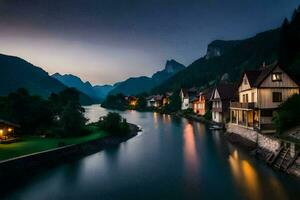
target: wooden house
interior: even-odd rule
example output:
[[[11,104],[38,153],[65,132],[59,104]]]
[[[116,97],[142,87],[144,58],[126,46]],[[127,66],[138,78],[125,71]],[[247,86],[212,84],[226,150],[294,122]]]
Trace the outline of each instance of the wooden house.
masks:
[[[11,122],[3,120],[0,119],[0,141],[9,139],[10,138],[14,136],[15,132],[16,129],[21,127],[17,124],[15,124]]]
[[[228,83],[221,83],[215,87],[212,93],[211,99],[212,105],[212,120],[217,123],[221,123],[225,124],[229,119],[229,111],[230,101],[234,101],[236,98],[236,90],[235,85]]]
[[[211,102],[210,100],[212,95],[213,89],[214,88],[207,88],[199,93],[199,95],[195,101],[194,100],[193,107],[194,113],[195,113],[202,116],[205,115],[206,112],[211,109]]]
[[[197,98],[198,90],[197,88],[193,87],[194,88],[186,89],[181,89],[180,93],[181,103],[181,110],[183,110],[192,109],[193,107],[193,103],[196,98]]]
[[[272,123],[272,119],[276,110],[281,103],[285,101],[294,94],[299,94],[299,86],[295,80],[289,75],[276,63],[274,64],[260,68],[259,70],[246,70],[242,75],[240,80],[238,89],[239,95],[239,101],[230,103],[230,125],[234,125],[248,129],[255,130],[264,133],[272,133],[276,131]]]

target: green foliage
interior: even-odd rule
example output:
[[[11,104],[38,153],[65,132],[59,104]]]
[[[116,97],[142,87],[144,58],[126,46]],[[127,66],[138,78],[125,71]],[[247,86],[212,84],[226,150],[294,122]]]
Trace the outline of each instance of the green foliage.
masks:
[[[113,112],[109,112],[107,115],[99,120],[98,125],[100,129],[112,134],[112,135],[121,136],[128,134],[130,131],[129,126],[126,120],[127,119],[122,119],[122,117],[117,113]]]
[[[125,96],[123,94],[119,93],[120,94],[112,95],[108,95],[106,99],[102,102],[101,106],[105,108],[121,110],[126,110],[128,107],[128,103],[125,99]]]
[[[181,99],[179,95],[179,94],[178,90],[176,93],[175,91],[172,95],[171,97],[170,95],[170,103],[163,108],[166,112],[175,112],[180,110],[181,108]]]
[[[21,125],[21,132],[26,134],[31,133],[38,133],[43,131],[53,124],[54,116],[50,106],[49,102],[37,96],[31,96],[26,89],[18,89],[17,91],[9,94],[8,96],[0,98],[0,118],[8,120],[17,123]]]
[[[204,119],[208,120],[212,120],[212,114],[211,110],[207,110],[203,117],[204,117]]]
[[[63,133],[62,131],[63,136],[67,136],[78,135],[85,133],[85,125],[87,121],[87,120],[84,116],[84,110],[80,105],[73,102],[69,102],[63,109],[63,110],[60,117],[59,124],[61,127],[63,131]]]
[[[136,109],[139,110],[146,110],[147,108],[147,104],[146,95],[144,94],[140,95],[136,98],[138,98],[137,105]]]
[[[300,125],[300,99],[300,95],[294,95],[291,97],[281,105],[280,105],[279,109],[276,113],[273,119],[273,123],[274,123],[278,133],[280,134],[289,129],[297,125]]]
[[[84,111],[79,102],[80,93],[75,89],[69,88],[57,94],[52,94],[48,101],[38,96],[31,96],[26,89],[20,89],[15,92],[10,93],[7,97],[0,97],[0,118],[20,124],[21,128],[19,133],[24,134],[51,134],[58,136],[64,136],[77,135],[80,133],[85,133],[85,126],[86,120],[83,115]]]

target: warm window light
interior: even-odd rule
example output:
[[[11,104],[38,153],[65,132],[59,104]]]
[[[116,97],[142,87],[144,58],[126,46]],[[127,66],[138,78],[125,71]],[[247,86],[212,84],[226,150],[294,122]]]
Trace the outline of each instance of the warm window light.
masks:
[[[4,130],[0,129],[0,136],[3,136],[3,131]]]
[[[8,132],[12,132],[14,130],[12,128],[8,128]]]
[[[282,81],[282,73],[273,73],[272,76],[272,81]]]

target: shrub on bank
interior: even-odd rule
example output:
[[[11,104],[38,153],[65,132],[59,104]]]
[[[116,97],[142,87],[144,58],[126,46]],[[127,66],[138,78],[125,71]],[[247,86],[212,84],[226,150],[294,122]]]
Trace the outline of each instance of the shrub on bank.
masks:
[[[97,123],[99,128],[113,135],[120,136],[122,136],[128,134],[130,131],[129,125],[126,120],[127,119],[122,118],[118,113],[114,112],[109,112],[107,115],[99,119],[98,123]]]
[[[291,97],[286,101],[280,105],[278,110],[273,118],[273,123],[274,123],[278,133],[280,134],[289,129],[292,128],[297,125],[300,125],[300,95],[296,94]]]

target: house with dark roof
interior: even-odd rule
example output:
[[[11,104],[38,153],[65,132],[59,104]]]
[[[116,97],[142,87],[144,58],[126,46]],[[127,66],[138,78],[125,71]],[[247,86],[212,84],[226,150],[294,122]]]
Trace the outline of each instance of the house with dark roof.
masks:
[[[225,124],[229,119],[229,110],[230,102],[235,100],[237,95],[236,94],[236,88],[234,84],[228,83],[219,83],[214,89],[212,93],[211,99],[212,105],[212,120],[217,123],[221,123]]]
[[[203,90],[202,90],[197,97],[197,98],[193,103],[193,107],[194,113],[195,113],[202,116],[205,115],[206,112],[211,109],[211,102],[210,100],[212,95],[213,89],[214,88],[208,88]]]
[[[264,66],[257,70],[248,70],[244,71],[240,79],[238,90],[239,94],[239,102],[231,102],[230,107],[230,126],[238,126],[247,129],[255,130],[264,133],[272,133],[276,131],[272,123],[272,119],[276,110],[281,103],[285,101],[294,94],[299,94],[299,85],[295,80],[276,63],[268,66]]]
[[[14,135],[15,131],[15,129],[20,128],[20,125],[4,120],[0,119],[0,142],[4,140],[6,140],[10,138]]]
[[[196,87],[193,87],[189,89],[181,89],[180,94],[179,93],[181,100],[181,110],[186,110],[190,108],[193,108],[193,101],[197,98],[198,90]]]

